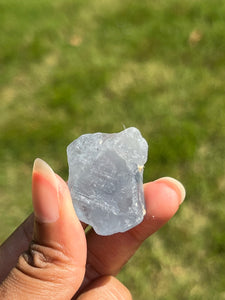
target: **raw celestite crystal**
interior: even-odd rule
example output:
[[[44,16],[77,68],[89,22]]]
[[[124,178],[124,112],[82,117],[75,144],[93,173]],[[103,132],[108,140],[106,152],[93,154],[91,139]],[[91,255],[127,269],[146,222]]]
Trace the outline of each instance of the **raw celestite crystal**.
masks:
[[[127,231],[141,222],[145,214],[145,207],[143,191],[143,167],[147,159],[148,145],[145,139],[141,135],[138,129],[133,127],[125,129],[123,132],[109,134],[103,133],[86,134],[81,136],[75,140],[67,147],[67,151],[69,168],[69,178],[68,183],[76,213],[80,220],[92,226],[96,232],[101,235],[110,235],[119,232]]]

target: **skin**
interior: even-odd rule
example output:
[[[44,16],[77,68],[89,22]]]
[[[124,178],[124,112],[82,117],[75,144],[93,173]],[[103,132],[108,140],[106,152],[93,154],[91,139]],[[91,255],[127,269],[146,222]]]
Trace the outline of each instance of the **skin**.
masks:
[[[44,161],[39,160],[34,167],[32,182],[32,195],[34,211],[0,247],[0,299],[77,299],[81,300],[94,299],[132,299],[129,290],[121,283],[115,277],[123,266],[141,245],[143,241],[159,229],[175,214],[184,198],[184,194],[178,185],[167,178],[162,178],[144,185],[144,192],[147,212],[142,223],[129,231],[108,236],[98,236],[92,228],[85,236],[86,224],[82,224],[78,219],[73,208],[72,202],[66,182],[52,171]]]

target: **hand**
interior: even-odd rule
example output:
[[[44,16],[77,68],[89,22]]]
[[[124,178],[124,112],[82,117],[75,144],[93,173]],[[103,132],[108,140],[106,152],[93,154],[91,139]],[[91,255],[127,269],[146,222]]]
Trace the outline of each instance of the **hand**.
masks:
[[[44,161],[37,159],[34,164],[32,183],[32,194],[34,214],[30,215],[4,243],[0,248],[0,299],[77,299],[81,300],[90,299],[132,299],[131,295],[127,288],[114,277],[135,252],[144,240],[160,228],[174,215],[185,196],[185,190],[179,182],[169,177],[162,178],[144,185],[144,190],[147,212],[142,223],[129,231],[108,236],[99,236],[91,229],[86,236],[84,230],[86,226],[79,221],[75,213],[67,185]]]

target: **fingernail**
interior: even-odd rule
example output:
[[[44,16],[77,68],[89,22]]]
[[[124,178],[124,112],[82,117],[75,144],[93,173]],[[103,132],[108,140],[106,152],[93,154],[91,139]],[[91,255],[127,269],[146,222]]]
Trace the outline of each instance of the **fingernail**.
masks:
[[[56,221],[59,217],[58,191],[58,185],[56,177],[54,172],[51,168],[46,162],[39,158],[34,161],[33,169],[32,182],[32,195],[34,211],[35,216],[38,221],[42,223],[51,223]]]
[[[179,198],[179,204],[180,204],[184,201],[186,194],[185,188],[184,187],[182,183],[175,179],[171,177],[163,177],[155,181],[158,182],[163,182],[173,189],[174,190],[175,190]]]

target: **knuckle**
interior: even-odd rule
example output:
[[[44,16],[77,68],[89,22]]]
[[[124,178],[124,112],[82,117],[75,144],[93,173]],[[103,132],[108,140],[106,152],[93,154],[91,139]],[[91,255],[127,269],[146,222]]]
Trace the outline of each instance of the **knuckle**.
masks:
[[[51,262],[50,258],[45,255],[42,253],[38,251],[34,250],[29,250],[29,252],[27,252],[23,253],[19,259],[19,263],[21,263],[24,261],[31,266],[37,268],[46,268]]]
[[[34,243],[31,243],[29,249],[25,254],[25,258],[29,259],[28,260],[27,262],[32,266],[38,268],[43,268],[47,267],[51,264],[55,264],[56,265],[61,264],[65,264],[69,263],[69,257],[64,254],[61,247],[57,245],[54,246],[54,248],[37,244],[37,243],[32,242]]]
[[[73,272],[73,263],[69,257],[63,253],[63,251],[59,248],[52,248],[34,243],[31,243],[29,249],[27,251],[20,255],[16,267],[16,269],[32,278],[43,279],[47,281],[52,281],[52,277],[53,279],[58,281],[68,273]]]
[[[13,268],[4,282],[4,286],[0,286],[0,299],[54,299],[71,299],[72,296],[79,287],[82,282],[84,274],[84,269],[80,269],[79,265],[76,264],[70,256],[65,253],[63,247],[57,244],[50,247],[38,244],[34,242],[30,244],[30,245],[28,250],[22,254],[20,256],[15,267]],[[29,294],[29,298],[25,297]],[[14,298],[15,294],[17,298]]]

